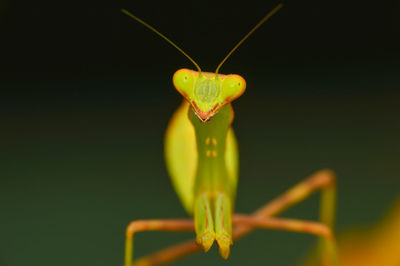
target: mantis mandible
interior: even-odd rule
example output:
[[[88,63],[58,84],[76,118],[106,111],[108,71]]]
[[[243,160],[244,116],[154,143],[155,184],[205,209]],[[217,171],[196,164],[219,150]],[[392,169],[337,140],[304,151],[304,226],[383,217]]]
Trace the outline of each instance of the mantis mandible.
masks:
[[[257,23],[234,47],[220,63],[214,72],[203,72],[197,63],[177,45],[150,25],[124,9],[123,12],[163,38],[189,59],[196,67],[197,71],[186,69],[179,69],[173,76],[173,83],[176,89],[184,98],[183,103],[172,116],[165,135],[165,160],[172,183],[184,208],[194,219],[140,220],[131,222],[126,231],[125,256],[125,266],[132,266],[133,254],[133,236],[136,232],[149,230],[172,231],[196,231],[196,240],[180,244],[135,261],[134,265],[150,265],[166,263],[201,249],[208,251],[216,240],[220,255],[227,260],[233,240],[257,228],[279,229],[314,234],[320,236],[320,258],[322,265],[337,265],[334,239],[332,229],[333,225],[336,188],[334,173],[329,170],[323,170],[310,177],[251,215],[234,214],[234,204],[237,187],[239,158],[237,141],[231,125],[234,118],[231,102],[243,94],[246,88],[246,81],[240,76],[235,74],[223,75],[218,72],[223,64],[238,47],[258,28],[284,5],[279,4]],[[313,192],[322,188],[322,198],[320,222],[316,222],[292,219],[275,218],[274,216],[307,197]]]

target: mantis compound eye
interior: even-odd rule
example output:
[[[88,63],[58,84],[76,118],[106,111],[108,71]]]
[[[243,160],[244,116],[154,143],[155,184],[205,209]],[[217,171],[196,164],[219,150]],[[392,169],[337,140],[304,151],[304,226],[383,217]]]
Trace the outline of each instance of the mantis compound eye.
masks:
[[[188,99],[192,94],[194,87],[195,79],[195,75],[196,71],[194,71],[187,69],[179,69],[181,70],[176,71],[174,75],[173,76],[173,83],[175,87],[178,91],[180,93],[186,98]]]
[[[244,92],[246,88],[246,84],[245,80],[241,76],[233,74],[225,76],[225,77],[222,82],[222,98],[223,96],[225,102],[228,103],[236,99],[241,96]]]

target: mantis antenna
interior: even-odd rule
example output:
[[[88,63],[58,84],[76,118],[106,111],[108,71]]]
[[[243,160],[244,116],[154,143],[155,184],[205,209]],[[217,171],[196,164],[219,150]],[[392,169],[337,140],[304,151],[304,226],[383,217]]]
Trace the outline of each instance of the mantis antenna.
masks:
[[[224,63],[231,55],[247,38],[254,33],[254,31],[258,28],[265,22],[280,9],[284,6],[282,5],[284,4],[280,3],[272,10],[266,15],[247,33],[233,48],[226,56],[221,62],[218,66],[215,72],[217,76],[219,70]]]
[[[121,9],[122,12],[140,23],[155,33],[161,37],[169,43],[184,55],[194,64],[200,73],[202,72],[201,69],[197,63],[186,53],[176,44],[169,39],[168,38],[153,27],[144,21],[134,15],[128,11],[124,9]]]

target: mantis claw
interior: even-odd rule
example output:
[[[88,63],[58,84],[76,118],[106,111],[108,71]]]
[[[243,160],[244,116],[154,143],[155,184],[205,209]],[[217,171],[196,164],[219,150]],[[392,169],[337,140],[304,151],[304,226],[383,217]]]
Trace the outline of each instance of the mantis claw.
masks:
[[[216,239],[219,246],[219,252],[221,256],[226,260],[229,256],[230,251],[230,247],[232,244],[232,228],[231,207],[230,200],[228,196],[224,193],[220,193],[216,198],[215,205],[215,221]]]
[[[225,232],[222,234],[217,236],[216,239],[219,246],[219,252],[222,258],[226,259],[229,257],[230,251],[230,245],[232,245],[232,236]]]
[[[204,251],[207,252],[211,247],[214,242],[215,238],[214,226],[213,219],[211,212],[210,203],[208,199],[206,193],[198,197],[196,201],[196,205],[194,214],[195,220],[196,241],[203,246]]]
[[[205,232],[202,236],[197,239],[197,242],[202,245],[205,252],[208,252],[212,245],[213,245],[215,238],[215,234],[212,232]]]

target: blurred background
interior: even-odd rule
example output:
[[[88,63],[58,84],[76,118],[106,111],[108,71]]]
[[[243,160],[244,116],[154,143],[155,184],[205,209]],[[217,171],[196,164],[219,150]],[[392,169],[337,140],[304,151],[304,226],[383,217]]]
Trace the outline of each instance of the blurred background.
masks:
[[[162,39],[122,13],[119,8],[125,8],[151,24],[178,44],[197,61],[205,71],[213,71],[228,51],[269,11],[279,2],[250,0],[235,3],[231,1],[200,2],[166,1],[115,1],[105,4],[97,3],[38,1],[23,2],[2,0],[0,4],[1,59],[0,64],[0,266],[93,265],[122,265],[125,226],[133,219],[187,217],[172,188],[163,163],[163,135],[170,117],[182,100],[170,82],[174,71],[183,67],[194,68],[187,59]],[[221,73],[240,73],[247,81],[247,92],[232,104],[236,114],[234,125],[240,145],[241,171],[236,208],[238,212],[251,212],[314,172],[323,168],[332,168],[338,175],[337,231],[341,232],[358,227],[368,227],[379,221],[399,194],[400,182],[400,107],[400,1],[316,1],[285,1],[285,7],[243,44],[222,67]],[[228,261],[221,260],[215,247],[207,254],[201,253],[179,261],[175,265],[297,265],[315,244],[315,237],[294,233],[259,230],[235,243]],[[139,233],[136,242],[136,255],[140,256],[181,240],[194,237],[191,233],[159,233]],[[288,217],[317,219],[318,198],[317,194],[284,214]]]

